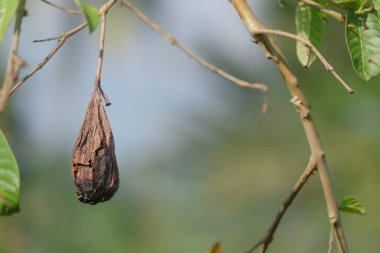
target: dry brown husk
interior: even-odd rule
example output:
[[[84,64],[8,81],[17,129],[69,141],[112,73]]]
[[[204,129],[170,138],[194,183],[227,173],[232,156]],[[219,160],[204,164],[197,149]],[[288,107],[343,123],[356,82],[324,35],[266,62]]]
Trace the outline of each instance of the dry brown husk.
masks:
[[[84,121],[80,130],[73,150],[71,170],[76,189],[76,193],[79,200],[84,203],[95,204],[106,201],[112,198],[119,186],[119,175],[115,152],[115,148],[113,136],[107,116],[102,103],[101,96],[96,89],[92,94],[86,110]]]

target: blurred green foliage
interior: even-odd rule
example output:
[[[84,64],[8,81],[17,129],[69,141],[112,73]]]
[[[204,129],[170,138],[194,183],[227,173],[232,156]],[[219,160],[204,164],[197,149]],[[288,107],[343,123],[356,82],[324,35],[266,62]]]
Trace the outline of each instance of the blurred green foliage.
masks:
[[[6,131],[20,164],[22,185],[21,214],[0,219],[0,253],[83,252],[120,252],[157,253],[180,252],[187,253],[206,252],[215,241],[223,241],[226,252],[243,252],[263,236],[283,200],[306,165],[309,158],[309,152],[303,131],[288,94],[275,70],[269,62],[261,69],[237,66],[213,52],[206,42],[199,39],[205,54],[220,66],[225,66],[241,76],[253,76],[263,78],[270,85],[270,108],[267,115],[260,115],[261,93],[230,86],[226,81],[224,85],[215,85],[215,92],[231,109],[220,115],[189,115],[202,131],[190,131],[179,129],[171,134],[182,136],[183,142],[176,152],[170,153],[163,152],[153,158],[146,156],[146,166],[138,168],[129,168],[128,161],[119,156],[119,162],[121,183],[119,191],[111,201],[95,206],[84,205],[75,199],[74,188],[69,171],[70,154],[65,152],[46,155],[33,147],[37,144],[28,142],[27,127],[22,125],[22,120],[8,110],[9,117],[2,117],[1,125],[8,125]],[[380,242],[377,238],[380,231],[380,205],[378,199],[380,171],[378,166],[380,162],[379,150],[380,144],[380,89],[378,77],[367,83],[362,82],[353,71],[344,44],[343,28],[333,22],[329,22],[326,38],[322,44],[322,50],[337,70],[353,87],[356,93],[351,96],[316,62],[310,70],[305,70],[296,62],[294,42],[279,40],[311,103],[314,117],[320,132],[339,199],[347,195],[356,195],[365,205],[368,211],[365,216],[341,214],[351,252],[379,252]],[[282,222],[269,252],[326,252],[328,247],[329,225],[318,177],[314,175],[295,201]],[[273,18],[271,25],[288,30],[294,29],[292,8],[280,9],[273,0]],[[252,65],[257,61],[267,61],[264,57],[252,60]]]

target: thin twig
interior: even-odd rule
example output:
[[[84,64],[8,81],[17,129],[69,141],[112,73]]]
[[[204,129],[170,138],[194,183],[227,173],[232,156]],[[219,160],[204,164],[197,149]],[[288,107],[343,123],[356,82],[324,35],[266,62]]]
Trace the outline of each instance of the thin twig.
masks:
[[[103,13],[101,16],[101,29],[100,38],[99,53],[98,64],[95,79],[95,89],[99,90],[105,101],[107,106],[112,105],[103,91],[101,87],[101,75],[103,59],[104,49],[105,35],[106,19],[106,15]]]
[[[52,37],[44,39],[36,39],[31,42],[35,43],[44,42],[50,41],[57,40],[61,37],[59,36],[55,36],[57,37]]]
[[[101,73],[103,60],[103,56],[105,40],[106,18],[105,14],[102,14],[101,17],[101,30],[100,34],[99,51],[98,64],[95,79],[95,84],[96,88],[99,88],[100,86]]]
[[[151,20],[137,8],[130,3],[129,1],[125,0],[121,0],[121,3],[127,7],[130,10],[142,21],[154,30],[172,45],[176,47],[184,53],[190,58],[194,60],[202,66],[209,70],[209,71],[213,72],[226,79],[238,86],[243,87],[258,89],[264,93],[265,93],[269,90],[265,84],[257,83],[253,83],[242,80],[230,74],[207,62],[195,54],[178,42],[178,40],[168,33],[164,31],[164,30]],[[263,104],[263,109],[264,111],[266,106]]]
[[[327,253],[331,253],[332,251],[334,239],[334,229],[331,225],[329,239],[328,249]]]
[[[70,14],[81,15],[82,15],[81,11],[70,9],[59,5],[46,0],[40,0],[43,2],[60,10]]]
[[[34,68],[19,81],[12,89],[9,95],[11,95],[23,84],[32,76],[46,64],[55,54],[62,46],[68,38],[69,38],[87,26],[87,25],[86,21],[80,25],[69,31],[62,34],[58,39],[58,41],[56,45],[44,59]]]
[[[261,251],[264,252],[272,241],[275,233],[283,217],[287,210],[291,205],[293,201],[305,184],[316,168],[315,160],[311,157],[309,162],[307,166],[302,174],[293,187],[292,190],[284,201],[277,214],[273,222],[263,239],[262,239],[250,249],[245,253],[251,253],[255,250],[261,245]]]
[[[58,37],[58,41],[56,45],[44,59],[34,68],[27,74],[16,84],[14,86],[10,92],[9,95],[11,95],[32,76],[44,66],[55,54],[62,46],[68,38],[69,38],[86,27],[88,22],[84,22],[70,31],[65,32]],[[107,13],[107,12],[116,2],[116,0],[111,0],[107,2],[99,9],[99,15],[102,15],[102,13]],[[48,40],[53,40],[53,38],[48,38],[50,39],[45,39]]]
[[[345,22],[345,18],[344,15],[338,12],[332,10],[327,7],[324,6],[314,1],[310,0],[298,0],[314,8],[318,9],[322,12],[330,16],[338,21],[338,22],[343,23]]]
[[[314,45],[308,40],[294,34],[278,30],[269,29],[265,28],[260,28],[255,31],[256,34],[261,34],[272,35],[281,36],[287,38],[292,39],[301,43],[305,46],[310,48],[321,62],[324,66],[328,72],[332,73],[332,74],[344,87],[348,92],[352,94],[353,93],[353,89],[336,73],[334,69]]]
[[[26,66],[25,61],[19,56],[18,52],[20,36],[22,20],[25,14],[25,0],[21,0],[17,9],[16,14],[16,20],[15,22],[13,36],[11,48],[8,58],[7,69],[2,88],[0,92],[0,114],[4,111],[9,95],[11,89],[14,84],[14,82],[18,79],[19,73],[22,67]]]
[[[101,15],[101,27],[100,38],[99,53],[98,64],[96,73],[95,78],[95,89],[99,90],[105,101],[107,106],[112,105],[103,91],[101,87],[101,75],[103,59],[104,51],[105,38],[106,20],[106,15],[107,14],[103,13]]]
[[[95,89],[96,89],[100,92],[104,99],[107,107],[108,106],[112,104],[111,103],[101,87],[101,74],[103,61],[104,49],[105,40],[106,22],[106,16],[108,11],[116,2],[116,0],[111,0],[101,7],[99,11],[99,15],[101,16],[101,29],[100,36],[99,49],[99,53],[98,64],[95,79]]]

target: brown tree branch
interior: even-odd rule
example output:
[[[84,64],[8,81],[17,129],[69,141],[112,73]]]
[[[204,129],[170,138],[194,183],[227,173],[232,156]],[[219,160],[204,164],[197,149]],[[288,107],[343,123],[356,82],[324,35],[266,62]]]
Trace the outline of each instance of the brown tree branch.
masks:
[[[25,0],[20,0],[18,7],[16,11],[16,19],[14,27],[13,37],[10,52],[8,57],[7,68],[2,88],[0,92],[0,114],[4,111],[8,98],[11,89],[14,84],[14,82],[18,79],[19,73],[22,67],[26,66],[25,61],[19,56],[18,52],[20,36],[22,20],[25,14]]]
[[[77,10],[70,9],[59,5],[46,0],[40,0],[43,2],[47,4],[60,10],[70,14],[81,15],[82,15],[81,11]]]
[[[318,9],[322,12],[330,16],[338,21],[338,22],[343,23],[345,22],[345,16],[342,14],[333,10],[329,9],[329,8],[322,5],[314,1],[310,0],[298,0],[314,8]]]
[[[264,252],[272,241],[275,233],[283,217],[287,210],[291,205],[293,201],[296,197],[305,184],[316,168],[316,164],[313,158],[311,157],[309,162],[307,166],[302,174],[293,187],[292,190],[282,204],[272,224],[268,230],[266,234],[259,242],[245,253],[251,253],[259,247],[261,246],[261,251]]]
[[[267,34],[279,34],[276,32],[269,32],[265,34],[263,31],[268,31],[256,17],[245,0],[231,0],[231,2],[251,36],[256,39],[264,53],[268,57],[272,60],[284,79],[285,84],[294,99],[294,103],[298,105],[297,110],[299,113],[301,122],[305,131],[312,157],[315,163],[319,176],[326,203],[330,224],[334,231],[334,236],[337,243],[337,248],[340,253],[349,253],[340,219],[339,211],[330,176],[327,164],[325,157],[325,153],[323,148],[314,122],[310,113],[310,109],[309,104],[298,84],[298,81],[296,77],[287,66],[285,62],[278,57],[278,53],[275,49],[274,42],[270,40]],[[265,252],[267,248],[263,248],[261,252]],[[305,113],[305,109],[308,109],[307,113]]]
[[[164,30],[151,20],[144,14],[127,0],[121,0],[121,3],[124,5],[142,21],[150,27],[171,44],[176,47],[190,58],[194,60],[199,64],[210,71],[215,73],[227,80],[238,86],[242,87],[258,89],[265,94],[268,89],[265,84],[257,83],[253,83],[242,80],[228,73],[209,63],[201,58],[195,54],[178,42],[178,40],[168,33],[164,31]],[[263,106],[263,111],[265,111],[266,103]]]

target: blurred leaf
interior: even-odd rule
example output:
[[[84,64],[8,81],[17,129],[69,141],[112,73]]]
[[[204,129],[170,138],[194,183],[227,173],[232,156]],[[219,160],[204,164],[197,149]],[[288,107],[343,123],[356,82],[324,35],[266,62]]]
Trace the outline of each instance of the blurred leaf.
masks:
[[[285,7],[289,6],[290,2],[289,4],[289,0],[278,0],[278,5],[279,3],[280,7]]]
[[[372,1],[373,3],[374,7],[378,12],[380,9],[380,0],[374,0]]]
[[[10,215],[14,213],[19,211],[19,200],[20,184],[19,171],[18,167],[17,162],[14,156],[2,131],[0,129],[0,215]]]
[[[357,10],[360,6],[362,2],[362,0],[333,0],[332,3],[338,7],[342,9],[349,10]]]
[[[15,13],[16,10],[19,3],[19,1],[17,0],[0,0],[0,43],[3,39],[3,37],[7,27],[8,26],[10,21]]]
[[[346,40],[354,69],[360,77],[368,81],[372,77],[378,75],[380,72],[380,20],[376,13],[372,12],[364,15],[358,15],[351,11],[347,13],[346,24]]]
[[[76,3],[79,7],[84,15],[88,25],[89,31],[90,33],[94,31],[96,29],[98,22],[99,19],[98,10],[97,8],[91,5],[79,0],[75,0]]]
[[[343,212],[358,214],[363,215],[366,213],[366,209],[363,204],[358,201],[355,197],[351,196],[346,196],[341,202],[339,206],[339,210]]]
[[[322,40],[325,31],[326,25],[326,14],[317,9],[311,7],[301,2],[300,1],[296,9],[296,13],[295,17],[296,23],[297,35],[303,38],[310,40],[313,45],[317,47],[319,46]],[[311,65],[316,58],[315,54],[311,51],[306,48],[303,44],[297,41],[296,47],[297,51],[297,55],[300,62],[303,66]],[[324,0],[315,1],[325,6],[328,3]],[[307,52],[310,51],[310,53]]]
[[[224,245],[222,243],[218,242],[216,242],[213,246],[208,252],[211,253],[222,253],[224,248]]]

